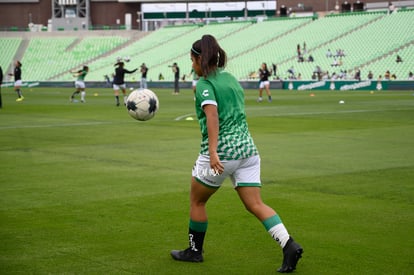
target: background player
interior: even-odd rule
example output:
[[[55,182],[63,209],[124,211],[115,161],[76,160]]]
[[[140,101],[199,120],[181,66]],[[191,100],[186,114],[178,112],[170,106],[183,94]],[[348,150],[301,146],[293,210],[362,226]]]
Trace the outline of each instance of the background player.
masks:
[[[257,100],[257,102],[262,102],[263,99],[262,98],[263,89],[265,89],[268,97],[268,101],[271,102],[272,100],[271,94],[269,89],[270,85],[269,77],[270,77],[272,73],[271,70],[269,70],[266,63],[262,63],[261,67],[259,70],[259,76],[260,80],[259,87],[259,96]]]
[[[72,94],[70,98],[70,102],[74,102],[74,98],[77,94],[81,93],[81,102],[84,103],[85,101],[85,94],[86,96],[85,88],[85,84],[84,80],[89,70],[88,66],[84,65],[82,69],[78,71],[71,71],[74,77],[77,77],[77,80],[75,82],[76,91]]]
[[[16,92],[18,97],[15,101],[20,102],[24,100],[24,96],[23,98],[21,87],[22,83],[21,76],[22,72],[21,69],[22,65],[20,61],[16,61],[15,64],[14,73],[9,73],[9,76],[14,76],[15,81],[14,84],[14,89]]]
[[[115,64],[115,67],[116,65],[113,81],[113,88],[115,96],[116,102],[116,106],[120,106],[119,96],[119,92],[121,89],[123,94],[124,100],[124,104],[126,104],[126,100],[127,96],[126,91],[126,85],[124,79],[126,73],[133,73],[135,72],[139,69],[137,68],[131,71],[125,69],[124,66],[124,62],[120,61]]]

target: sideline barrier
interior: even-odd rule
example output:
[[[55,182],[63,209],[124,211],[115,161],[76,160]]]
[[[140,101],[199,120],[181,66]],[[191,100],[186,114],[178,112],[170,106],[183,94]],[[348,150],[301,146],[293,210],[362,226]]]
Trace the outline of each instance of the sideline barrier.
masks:
[[[398,80],[387,81],[385,80],[381,81],[381,89],[380,88],[377,81],[356,81],[352,80],[342,81],[270,81],[270,89],[280,89],[296,91],[315,90],[349,91],[361,90],[414,90],[414,80],[396,81]],[[70,88],[74,87],[74,81],[58,82],[23,82],[22,87],[66,87]],[[170,81],[148,81],[148,88],[157,88],[174,89],[174,82]],[[86,88],[105,88],[112,89],[112,86],[103,81],[86,81]],[[259,81],[240,81],[241,86],[245,89],[259,89]],[[185,89],[191,89],[192,84],[189,80],[185,82],[180,82],[180,88]],[[127,87],[139,88],[140,83],[136,81],[134,82],[126,82]],[[9,81],[2,84],[1,87],[13,87],[14,83]]]
[[[384,80],[380,81],[374,80],[365,80],[361,81],[353,80],[339,80],[333,81],[329,80],[325,81],[300,81],[294,80],[290,81],[288,80],[283,82],[283,89],[290,90],[328,90],[337,91],[360,90],[414,90],[414,80],[399,81],[397,80]]]

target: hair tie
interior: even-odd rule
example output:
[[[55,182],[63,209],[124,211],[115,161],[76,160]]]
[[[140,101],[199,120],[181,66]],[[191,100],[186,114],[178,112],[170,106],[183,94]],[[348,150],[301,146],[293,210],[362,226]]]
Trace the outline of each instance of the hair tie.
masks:
[[[201,54],[201,52],[196,50],[192,47],[191,50],[194,54],[199,55]]]

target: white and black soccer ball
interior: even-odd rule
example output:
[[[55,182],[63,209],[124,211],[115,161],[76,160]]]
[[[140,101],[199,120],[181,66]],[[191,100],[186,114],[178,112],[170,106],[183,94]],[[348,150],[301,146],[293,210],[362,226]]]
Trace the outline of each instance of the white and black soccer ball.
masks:
[[[130,60],[131,60],[129,56],[125,56],[123,60],[126,62],[130,62]]]
[[[146,121],[152,119],[155,115],[159,108],[159,101],[157,95],[152,91],[148,89],[138,89],[134,90],[128,95],[126,105],[128,113],[134,119],[142,121]]]

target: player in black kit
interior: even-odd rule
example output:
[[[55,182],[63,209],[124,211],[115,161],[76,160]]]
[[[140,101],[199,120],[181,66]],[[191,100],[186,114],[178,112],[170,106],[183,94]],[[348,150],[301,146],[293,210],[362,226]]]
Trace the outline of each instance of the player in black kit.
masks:
[[[125,69],[124,67],[124,63],[122,61],[115,63],[115,66],[117,66],[115,70],[115,74],[113,80],[113,86],[116,102],[116,106],[120,106],[119,96],[119,92],[121,89],[124,96],[124,104],[126,104],[126,97],[127,99],[126,90],[126,85],[124,79],[125,74],[128,73],[130,74],[135,72],[139,69],[137,68],[131,71]]]

